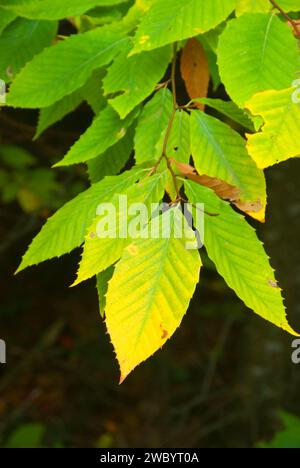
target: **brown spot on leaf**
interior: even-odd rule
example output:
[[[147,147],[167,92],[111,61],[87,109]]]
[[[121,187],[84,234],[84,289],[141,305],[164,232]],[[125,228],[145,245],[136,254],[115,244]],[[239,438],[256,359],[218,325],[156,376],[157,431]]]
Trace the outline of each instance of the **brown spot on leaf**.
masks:
[[[160,324],[160,328],[162,333],[161,339],[163,340],[167,339],[169,335],[168,331],[164,329],[163,324]]]
[[[138,247],[134,244],[132,244],[128,246],[128,250],[129,252],[132,256],[136,256],[137,255],[139,251]]]
[[[276,289],[280,289],[280,288],[277,281],[271,280],[268,281],[268,282],[270,286]]]

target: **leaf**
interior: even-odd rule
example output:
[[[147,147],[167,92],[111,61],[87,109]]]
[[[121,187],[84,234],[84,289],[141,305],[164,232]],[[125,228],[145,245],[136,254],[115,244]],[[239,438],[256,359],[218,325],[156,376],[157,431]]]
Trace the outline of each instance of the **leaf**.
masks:
[[[34,139],[36,139],[49,127],[59,121],[78,107],[82,101],[82,97],[81,90],[78,90],[73,93],[67,96],[56,102],[50,106],[42,109],[39,114],[38,124],[36,132]]]
[[[0,7],[0,35],[2,32],[7,26],[9,24],[16,18],[16,16],[13,12],[7,11]]]
[[[108,288],[108,284],[112,277],[114,272],[114,268],[115,267],[111,266],[99,274],[97,276],[97,286],[99,305],[99,309],[101,317],[105,317],[106,300],[106,296]]]
[[[49,46],[55,37],[57,32],[57,23],[48,21],[32,21],[19,18],[7,26],[0,37],[0,48],[1,52],[0,57],[0,76],[8,81],[18,73],[24,65],[47,46]]]
[[[67,17],[80,15],[97,6],[111,6],[122,3],[128,0],[58,0],[1,0],[0,5],[9,11],[13,12],[17,15],[32,19],[36,19],[43,20],[48,19],[55,20],[62,19]]]
[[[174,42],[193,37],[205,32],[213,28],[227,18],[234,9],[237,0],[210,0],[209,2],[205,0],[163,0],[156,0],[150,3],[150,8],[142,19],[135,36],[135,46],[131,54],[138,53],[144,50],[152,50]]]
[[[236,132],[222,122],[214,118],[199,111],[192,111],[191,118],[191,139],[192,153],[196,168],[199,174],[203,174],[220,179],[235,187],[240,189],[240,197],[241,202],[249,202],[254,203],[254,209],[247,210],[249,215],[263,222],[265,217],[266,197],[266,185],[264,175],[247,153],[245,140]],[[247,203],[246,208],[249,207]]]
[[[164,193],[166,178],[166,173],[159,173],[151,177],[148,177],[132,187],[123,194],[126,195],[126,203],[121,203],[118,193],[111,202],[114,213],[105,212],[95,218],[88,230],[83,250],[82,257],[74,286],[96,275],[118,261],[122,254],[124,249],[130,242],[130,236],[127,234],[130,221],[138,215],[129,216],[128,211],[129,206],[137,203],[146,206],[149,212],[152,203],[160,203],[163,197]],[[104,222],[109,224],[106,228],[106,236],[98,236],[99,222]],[[107,222],[108,216],[115,214],[116,218],[115,223],[111,216]],[[125,236],[122,232],[126,232]]]
[[[299,55],[297,43],[288,25],[284,23],[274,15],[258,14],[246,14],[229,22],[224,32],[220,37],[218,51],[218,60],[220,75],[226,89],[232,100],[242,107],[257,92],[272,89],[279,90],[289,87],[295,78],[299,65]]]
[[[172,159],[171,158],[171,162],[176,165],[180,172],[180,174],[197,183],[204,186],[209,188],[215,192],[220,198],[234,202],[240,200],[240,190],[237,188],[219,179],[210,177],[206,175],[198,175],[196,169],[189,165],[181,163]]]
[[[199,278],[201,263],[197,250],[187,250],[184,238],[176,239],[174,235],[175,226],[182,222],[182,212],[176,207],[161,216],[162,223],[169,215],[171,220],[172,234],[170,238],[146,239],[140,239],[133,242],[125,251],[110,282],[107,295],[106,322],[108,331],[115,349],[121,372],[121,383],[134,368],[162,347],[180,325],[192,297]]]
[[[238,0],[236,8],[236,16],[239,16],[245,13],[266,13],[270,11],[272,7],[271,1],[267,0]]]
[[[197,101],[217,111],[221,114],[227,117],[233,121],[237,123],[249,131],[254,132],[255,130],[254,125],[250,117],[247,112],[237,106],[234,102],[230,101],[224,101],[220,99],[204,98],[200,98],[202,99],[197,99]]]
[[[293,97],[296,90],[292,87],[281,91],[276,91],[272,90],[256,94],[246,105],[252,113],[262,116],[265,122],[261,132],[253,135],[247,135],[248,141],[247,147],[250,154],[260,168],[265,168],[286,160],[290,158],[300,156],[300,110],[299,103],[293,101]]]
[[[22,262],[17,271],[19,272],[30,266],[40,263],[46,260],[61,256],[72,251],[83,243],[88,226],[90,225],[96,214],[96,209],[100,202],[104,203],[110,201],[116,191],[120,193],[133,184],[146,169],[136,168],[119,176],[105,178],[100,182],[92,186],[59,209],[52,217],[48,219],[38,235],[35,237],[24,256]]]
[[[185,84],[190,99],[206,97],[208,92],[208,88],[210,79],[209,64],[203,47],[197,39],[189,39],[182,52],[180,66],[181,64],[181,74]],[[203,110],[205,108],[200,104],[198,107]]]
[[[291,11],[299,12],[300,10],[299,0],[277,0],[278,5],[286,12],[293,12]]]
[[[95,69],[109,63],[128,41],[123,32],[116,30],[111,30],[107,27],[102,27],[86,33],[74,35],[45,50],[26,65],[14,81],[7,96],[7,105],[29,108],[47,107],[81,87],[87,80]]]
[[[92,125],[87,130],[71,148],[64,158],[54,166],[57,167],[85,162],[97,157],[123,138],[126,134],[128,128],[136,117],[137,113],[135,111],[122,121],[116,111],[109,106],[107,106],[93,121]]]
[[[106,176],[111,175],[116,175],[122,170],[129,159],[131,154],[133,151],[133,139],[134,135],[135,125],[133,124],[128,130],[125,135],[123,139],[119,141],[103,153],[88,162],[88,170],[90,179],[92,183],[98,182],[99,181]]]
[[[165,47],[155,51],[145,52],[133,57],[127,57],[129,51],[131,47],[127,48],[115,60],[108,70],[107,74],[103,82],[105,95],[118,93],[116,97],[109,99],[109,103],[119,114],[124,119],[133,108],[144,100],[154,91],[155,87],[164,75],[171,59],[171,47]]]
[[[288,324],[281,294],[281,290],[278,286],[274,276],[274,271],[269,263],[268,257],[264,250],[263,245],[258,239],[254,230],[241,215],[237,213],[225,202],[218,198],[211,190],[189,181],[185,181],[185,187],[188,198],[191,203],[205,203],[205,212],[218,213],[216,217],[205,214],[204,227],[204,237],[203,241],[209,257],[215,264],[218,271],[228,284],[250,309],[268,321],[294,335],[297,335]]]
[[[162,149],[162,141],[158,147],[157,143],[161,136],[166,130],[170,119],[173,108],[173,101],[171,92],[166,87],[157,92],[153,98],[144,106],[138,121],[134,142],[135,152],[135,159],[138,164],[151,160],[159,159]]]

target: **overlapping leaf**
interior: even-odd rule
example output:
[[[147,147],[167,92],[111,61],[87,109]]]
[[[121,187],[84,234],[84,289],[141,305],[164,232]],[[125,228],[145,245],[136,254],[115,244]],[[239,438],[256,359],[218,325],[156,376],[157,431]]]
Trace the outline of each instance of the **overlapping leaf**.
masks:
[[[109,284],[106,307],[106,322],[108,331],[115,349],[121,372],[121,383],[134,368],[149,357],[165,344],[179,326],[188,307],[198,281],[201,264],[200,258],[197,250],[186,250],[185,238],[174,238],[175,226],[183,222],[181,211],[176,207],[161,216],[161,224],[169,215],[171,222],[171,237],[162,238],[160,229],[158,228],[158,238],[141,239],[133,242],[125,251]]]
[[[46,107],[50,105],[79,88],[85,83],[95,69],[109,63],[126,44],[128,40],[123,31],[115,30],[104,27],[82,34],[74,35],[45,50],[24,67],[12,84],[7,100],[8,105],[30,108]]]
[[[224,101],[220,99],[204,98],[200,98],[202,99],[197,99],[197,101],[217,111],[224,116],[228,117],[232,121],[237,123],[249,131],[254,132],[255,128],[253,123],[249,115],[244,110],[240,108],[232,101]]]
[[[125,118],[132,109],[150,95],[154,90],[157,84],[164,75],[171,58],[171,47],[165,47],[155,51],[145,52],[135,56],[127,57],[130,47],[124,50],[115,60],[109,69],[107,74],[103,82],[104,90],[107,95],[117,93],[118,95],[109,100],[110,105],[118,112],[121,118]]]
[[[269,263],[268,257],[264,250],[263,245],[258,239],[254,230],[241,215],[235,212],[228,204],[217,197],[212,191],[193,182],[186,180],[185,185],[188,198],[193,204],[204,203],[206,212],[217,214],[218,216],[205,215],[205,223],[204,228],[205,236],[203,241],[210,259],[214,262],[218,271],[229,285],[250,309],[268,321],[292,334],[296,334],[288,324],[280,288],[277,284],[273,270]]]
[[[137,113],[135,111],[122,121],[116,111],[109,106],[107,106],[94,120],[92,124],[88,129],[72,147],[62,161],[56,164],[56,166],[64,166],[88,161],[105,152],[109,148],[122,139],[126,134],[128,128],[136,117]]]
[[[265,123],[261,132],[253,135],[248,135],[248,142],[247,146],[250,154],[260,168],[265,168],[290,158],[300,156],[300,104],[297,98],[297,89],[293,88],[289,88],[281,91],[276,91],[272,90],[256,94],[245,106],[254,114],[260,115],[264,119]]]
[[[139,213],[137,206],[135,212],[131,214],[129,205],[139,204],[143,204],[148,211],[148,216],[144,221],[146,224],[151,215],[151,203],[160,203],[164,195],[166,180],[166,171],[145,179],[141,181],[126,191],[126,203],[119,199],[119,195],[115,195],[111,202],[112,206],[108,207],[104,207],[103,212],[96,217],[88,230],[84,246],[82,257],[79,268],[75,285],[92,277],[106,269],[120,258],[125,247],[130,241],[130,223]],[[101,232],[99,235],[99,222],[101,225]],[[103,233],[102,227],[105,231],[105,237]],[[143,226],[139,228],[142,230]]]
[[[240,189],[241,202],[246,202],[244,211],[263,222],[265,216],[266,198],[266,187],[264,175],[247,153],[245,140],[236,132],[222,122],[214,118],[199,111],[193,111],[191,117],[191,139],[192,153],[196,169],[200,175],[205,174],[211,177],[215,177],[224,181],[235,187]]]
[[[237,0],[212,0],[208,1],[204,0],[163,0],[154,0],[151,4],[149,11],[144,16],[138,28],[135,38],[135,45],[133,53],[137,53],[142,51],[155,49],[171,43],[196,36],[213,28],[227,18],[234,9]]]
[[[111,6],[126,2],[128,0],[0,0],[0,6],[16,14],[16,15],[32,19],[38,19],[42,20],[49,19],[55,20],[56,19],[62,19],[67,17],[79,15],[97,6]]]
[[[297,42],[293,35],[291,28],[280,20],[275,14],[258,14],[246,14],[229,22],[219,41],[218,52],[218,61],[221,78],[229,95],[238,105],[243,106],[256,92],[272,89],[279,90],[289,87],[294,80],[299,67],[299,54]]]
[[[113,177],[108,177],[104,179],[76,197],[61,208],[50,218],[46,222],[39,234],[35,237],[24,256],[18,271],[22,270],[29,266],[40,263],[46,260],[61,256],[80,246],[84,239],[88,227],[94,218],[96,213],[96,209],[100,202],[107,202],[113,197],[114,193],[119,193],[125,190],[133,184],[146,169],[136,168],[119,176]]]
[[[57,29],[57,23],[49,21],[33,21],[19,18],[9,24],[0,37],[0,48],[1,52],[0,57],[0,77],[4,80],[9,81],[16,76],[23,66],[46,47],[50,45],[56,35]]]
[[[161,137],[162,133],[166,131],[173,107],[173,102],[172,95],[167,88],[163,88],[156,93],[155,95],[144,107],[139,118],[136,131],[134,143],[135,153],[135,159],[138,164],[145,162],[145,161],[157,159],[161,155],[163,142],[158,143]]]

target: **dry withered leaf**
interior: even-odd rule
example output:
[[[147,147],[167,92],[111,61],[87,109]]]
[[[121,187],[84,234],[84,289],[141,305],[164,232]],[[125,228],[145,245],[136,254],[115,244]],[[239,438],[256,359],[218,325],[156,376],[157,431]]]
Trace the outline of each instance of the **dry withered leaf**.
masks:
[[[236,187],[231,185],[224,181],[220,179],[211,177],[206,175],[199,175],[194,167],[188,164],[182,163],[175,160],[171,158],[171,163],[175,164],[180,173],[187,178],[199,184],[211,189],[222,199],[227,200],[234,204],[237,208],[243,212],[252,216],[254,212],[255,213],[259,213],[264,208],[260,200],[252,201],[240,201],[240,189]],[[256,219],[260,220],[259,218]]]
[[[201,44],[197,39],[193,38],[193,39],[188,40],[183,50],[181,57],[181,74],[186,86],[187,91],[191,99],[202,98],[207,96],[210,77],[209,66],[205,52]],[[196,103],[197,107],[202,110],[204,109],[204,105],[200,103]]]

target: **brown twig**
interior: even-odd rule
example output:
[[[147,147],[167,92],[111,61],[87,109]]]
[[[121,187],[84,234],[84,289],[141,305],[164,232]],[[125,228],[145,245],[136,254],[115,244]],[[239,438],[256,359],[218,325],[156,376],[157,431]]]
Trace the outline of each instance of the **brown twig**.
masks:
[[[173,48],[173,59],[172,64],[171,77],[168,83],[171,82],[172,86],[173,103],[173,107],[171,115],[168,124],[164,139],[163,144],[162,152],[160,157],[152,169],[149,174],[150,176],[154,174],[159,166],[162,160],[165,159],[166,161],[167,167],[171,175],[176,193],[176,199],[173,203],[182,201],[183,200],[180,194],[180,191],[178,187],[176,175],[172,167],[171,161],[167,155],[167,150],[169,138],[171,133],[177,109],[178,109],[177,99],[176,84],[176,72],[177,50],[177,43],[174,43]]]
[[[284,16],[291,25],[293,28],[295,32],[297,38],[300,39],[300,31],[299,31],[297,23],[277,4],[275,0],[269,0],[270,2],[273,6],[276,9]]]

